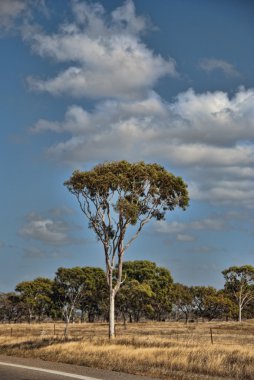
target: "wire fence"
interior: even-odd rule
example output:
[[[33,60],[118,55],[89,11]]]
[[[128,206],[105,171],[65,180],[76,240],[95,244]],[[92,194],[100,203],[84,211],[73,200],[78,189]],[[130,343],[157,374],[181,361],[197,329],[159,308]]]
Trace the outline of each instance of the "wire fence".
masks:
[[[187,325],[181,324],[173,324],[167,323],[138,323],[125,325],[117,323],[116,328],[116,337],[132,337],[159,338],[164,340],[177,342],[180,344],[200,344],[237,345],[254,346],[254,323],[230,324],[232,325],[223,324],[219,325],[206,323],[191,324]],[[51,337],[60,338],[65,336],[65,324],[60,322],[59,323],[15,324],[4,324],[0,325],[0,337]],[[108,337],[108,325],[105,323],[76,323],[68,325],[68,337],[75,339],[80,339],[98,337]]]

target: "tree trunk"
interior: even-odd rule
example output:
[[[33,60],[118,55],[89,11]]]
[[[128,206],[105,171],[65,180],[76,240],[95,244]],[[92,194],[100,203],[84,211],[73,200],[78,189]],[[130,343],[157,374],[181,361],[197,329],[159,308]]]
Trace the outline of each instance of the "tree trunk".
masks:
[[[111,264],[110,262],[108,252],[108,248],[106,244],[105,249],[107,280],[109,287],[109,339],[115,338],[115,297],[121,285],[122,273],[122,264],[123,248],[122,250],[123,239],[124,233],[122,233],[122,237],[118,243],[118,259],[117,278],[116,283],[113,287],[113,279],[114,259]]]
[[[124,312],[122,312],[123,319],[124,329],[127,329],[127,325],[126,316]]]
[[[28,319],[28,323],[31,324],[32,320],[32,312],[29,307],[28,314],[29,312]]]
[[[109,338],[111,339],[115,337],[115,293],[113,289],[110,289],[110,297],[109,314]]]
[[[239,301],[239,306],[238,304],[239,307],[238,320],[241,324],[242,318],[242,314],[241,316],[242,312],[242,306],[240,302]]]
[[[81,313],[80,322],[83,323],[84,323],[84,315],[85,313],[83,309],[82,308]]]
[[[88,322],[90,323],[94,323],[95,319],[95,315],[94,312],[88,312]]]
[[[70,320],[70,318],[66,317],[65,321],[64,336],[66,337],[68,333],[68,329]]]

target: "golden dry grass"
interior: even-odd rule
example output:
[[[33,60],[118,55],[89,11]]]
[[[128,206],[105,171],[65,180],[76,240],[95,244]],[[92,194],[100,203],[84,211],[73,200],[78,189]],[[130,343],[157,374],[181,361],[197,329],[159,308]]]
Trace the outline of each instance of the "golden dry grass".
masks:
[[[178,323],[151,323],[129,324],[126,330],[122,325],[117,325],[117,336],[112,342],[107,339],[107,324],[78,324],[70,326],[69,335],[66,340],[63,336],[64,325],[60,324],[55,324],[55,330],[53,324],[27,325],[0,325],[0,353],[29,357],[39,357],[45,360],[58,361],[137,374],[141,374],[164,379],[175,379],[179,380],[196,379],[220,379],[225,378],[229,379],[254,380],[254,320],[240,324],[236,323],[203,323],[186,325]],[[211,343],[211,327],[212,331],[214,344]]]

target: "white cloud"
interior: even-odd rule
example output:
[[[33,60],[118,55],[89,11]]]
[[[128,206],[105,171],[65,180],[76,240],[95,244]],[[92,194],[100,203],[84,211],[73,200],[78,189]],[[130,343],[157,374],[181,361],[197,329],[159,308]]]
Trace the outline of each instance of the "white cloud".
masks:
[[[218,248],[211,246],[199,246],[201,247],[197,247],[193,248],[192,246],[191,251],[194,253],[210,253],[214,254],[218,249]]]
[[[225,229],[226,225],[225,226],[225,221],[221,220],[221,217],[216,217],[218,218],[207,218],[197,221],[192,221],[189,225],[191,229],[196,230],[220,230]]]
[[[58,33],[48,35],[32,28],[24,28],[24,38],[32,45],[33,51],[44,57],[50,57],[59,62],[68,63],[69,67],[58,73],[55,78],[41,79],[29,77],[28,81],[32,89],[40,91],[46,91],[56,95],[65,94],[80,97],[102,98],[106,97],[119,98],[131,98],[143,95],[156,83],[159,78],[167,74],[177,76],[174,60],[170,58],[166,60],[159,55],[155,55],[140,39],[140,33],[145,31],[148,26],[145,18],[136,15],[133,2],[129,0],[110,14],[110,23],[103,7],[97,3],[93,4],[74,2],[73,9],[75,20],[73,24],[69,23],[62,26]]]
[[[68,223],[61,219],[45,218],[41,216],[34,213],[29,214],[26,221],[19,231],[19,235],[24,238],[34,240],[53,245],[61,245],[79,243],[82,241],[73,237],[71,234],[73,227],[70,227]]]
[[[42,220],[35,220],[31,221],[23,226],[19,231],[21,236],[53,244],[63,244],[67,242],[68,238],[64,227],[64,230],[61,225],[54,223],[53,220],[47,219]]]
[[[71,257],[70,253],[63,252],[58,250],[47,250],[43,249],[43,250],[37,247],[27,247],[23,249],[23,253],[24,257],[31,259],[39,259],[46,258],[50,259],[59,258],[67,258]]]
[[[47,255],[44,250],[42,250],[36,247],[26,247],[28,248],[24,248],[23,251],[24,256],[28,258],[43,258]]]
[[[214,202],[239,202],[245,206],[254,206],[253,196],[254,180],[254,130],[253,126],[254,114],[254,89],[239,88],[233,97],[222,91],[208,92],[199,94],[190,89],[181,93],[171,102],[165,102],[152,89],[157,80],[167,74],[176,75],[175,63],[172,59],[166,60],[149,49],[142,41],[142,35],[150,26],[146,18],[136,15],[134,4],[131,0],[127,1],[108,15],[100,3],[81,2],[77,0],[72,2],[73,22],[66,22],[55,34],[45,34],[40,30],[29,27],[24,29],[24,38],[29,42],[36,53],[43,57],[50,57],[65,67],[54,78],[38,79],[30,77],[29,81],[32,88],[53,93],[108,99],[98,101],[90,111],[75,104],[69,107],[62,121],[39,120],[31,130],[35,133],[46,131],[56,133],[61,136],[56,144],[47,148],[48,155],[73,167],[82,167],[86,164],[100,161],[125,159],[130,160],[162,161],[174,172],[180,169],[190,185],[190,198]],[[234,75],[234,68],[227,62],[220,60],[206,60],[201,61],[202,69],[210,70],[219,69],[230,75]]]
[[[0,3],[0,26],[7,28],[11,26],[14,19],[27,9],[28,2],[25,0],[1,0]]]
[[[179,117],[178,129],[185,135],[185,141],[189,141],[220,146],[231,146],[238,141],[242,141],[249,140],[254,138],[253,120],[254,114],[253,106],[254,102],[254,89],[247,90],[243,88],[239,88],[234,97],[230,99],[227,93],[220,91],[197,94],[191,89],[178,95],[175,102],[170,105],[172,112]]]
[[[44,0],[0,0],[0,28],[9,29],[13,26],[16,20],[21,17],[24,20],[31,17],[31,11],[35,9],[43,11],[45,14],[46,8]]]
[[[185,242],[191,242],[196,240],[195,237],[187,234],[177,234],[176,238],[178,241]]]
[[[76,212],[75,211],[67,206],[63,205],[65,206],[57,207],[53,208],[49,210],[49,214],[53,217],[61,217],[67,215],[72,215]]]
[[[200,199],[208,201],[211,200],[215,203],[222,203],[226,204],[230,203],[236,206],[244,206],[248,208],[254,208],[254,192],[253,188],[254,182],[253,180],[235,181],[232,179],[225,182],[223,179],[213,183],[211,187],[208,186],[208,184],[201,184],[199,192],[196,196],[196,199]]]
[[[187,174],[192,199],[203,199],[216,202],[231,202],[237,200],[247,205],[253,204],[254,173],[253,169],[254,161],[254,130],[253,126],[254,114],[254,90],[240,88],[234,97],[230,98],[223,92],[197,94],[192,90],[179,94],[173,102],[169,103],[164,102],[156,93],[150,92],[148,96],[142,100],[111,100],[98,103],[93,110],[89,112],[80,106],[70,106],[63,121],[55,121],[40,120],[32,129],[34,133],[45,131],[64,133],[65,138],[55,145],[48,148],[49,154],[61,162],[65,161],[75,168],[89,162],[119,159],[157,161],[169,162],[169,169],[180,169]]]
[[[239,77],[240,75],[239,73],[232,64],[224,60],[209,58],[211,59],[205,58],[199,61],[199,67],[203,70],[207,72],[211,72],[215,70],[219,70],[225,73],[226,75],[234,77]]]
[[[93,111],[89,112],[79,106],[70,106],[63,122],[50,122],[46,120],[40,120],[33,129],[34,132],[49,130],[57,132],[69,132],[71,136],[69,140],[56,146],[52,149],[60,154],[64,148],[64,156],[60,158],[68,160],[68,153],[74,154],[73,161],[78,151],[75,147],[91,147],[87,150],[82,148],[83,160],[87,160],[92,149],[100,157],[100,151],[106,149],[110,152],[112,145],[116,149],[112,152],[116,157],[120,154],[134,154],[128,150],[138,144],[141,148],[142,154],[146,156],[152,155],[169,158],[180,165],[191,165],[230,166],[235,167],[251,165],[253,158],[253,145],[249,143],[254,139],[253,119],[254,115],[254,90],[248,90],[240,89],[234,98],[230,100],[226,93],[218,92],[213,93],[197,94],[190,90],[179,95],[174,102],[168,104],[162,101],[160,97],[152,92],[144,100],[122,101],[107,101],[99,103]],[[117,139],[119,150],[114,144]]]
[[[177,234],[177,239],[184,241],[190,241],[196,239],[189,233],[192,232],[204,230],[213,231],[220,231],[228,228],[228,221],[224,220],[221,216],[216,216],[218,217],[213,217],[190,221],[188,222],[179,222],[175,221],[169,222],[164,220],[154,223],[153,228],[157,233],[168,234]]]
[[[175,221],[169,222],[162,220],[163,221],[158,221],[154,224],[154,228],[156,232],[166,234],[170,233],[171,234],[179,233],[185,230],[185,225],[184,223]]]

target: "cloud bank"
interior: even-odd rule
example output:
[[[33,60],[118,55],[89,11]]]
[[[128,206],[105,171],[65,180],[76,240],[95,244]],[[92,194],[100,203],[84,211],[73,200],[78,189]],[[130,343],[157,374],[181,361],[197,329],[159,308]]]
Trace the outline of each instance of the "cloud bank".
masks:
[[[52,156],[59,161],[63,161],[73,166],[83,167],[87,163],[97,161],[124,159],[138,160],[143,159],[150,161],[158,160],[169,163],[170,167],[177,168],[186,172],[193,182],[191,186],[192,198],[210,200],[217,202],[236,201],[243,202],[247,205],[253,205],[254,185],[254,130],[253,126],[254,114],[254,90],[241,88],[231,100],[225,92],[206,93],[198,94],[191,89],[178,95],[174,102],[168,103],[162,100],[156,93],[151,92],[146,99],[125,101],[113,100],[101,102],[90,112],[79,106],[74,105],[69,107],[62,121],[39,120],[32,130],[36,133],[49,131],[64,135],[61,141],[48,149],[48,154]]]
[[[240,87],[232,97],[221,91],[198,93],[190,89],[179,94],[170,102],[163,100],[154,90],[154,86],[159,79],[166,75],[177,76],[176,65],[172,58],[166,59],[149,49],[142,40],[142,36],[151,26],[145,17],[137,15],[133,1],[129,0],[108,15],[100,3],[91,3],[76,1],[72,2],[73,22],[67,21],[56,33],[46,34],[40,30],[31,28],[24,29],[24,37],[34,52],[42,57],[50,58],[64,66],[53,78],[38,79],[31,76],[28,81],[32,89],[49,92],[55,95],[67,95],[96,99],[91,110],[73,103],[67,110],[62,120],[39,120],[32,129],[33,133],[52,132],[58,135],[58,143],[47,148],[48,155],[73,167],[84,168],[84,164],[117,159],[157,161],[165,163],[169,170],[180,172],[190,185],[191,198],[216,203],[228,203],[249,207],[254,207],[254,130],[253,126],[254,114],[254,90]],[[235,68],[226,61],[211,59],[203,59],[200,64],[204,71],[219,69],[230,75],[236,75]]]

